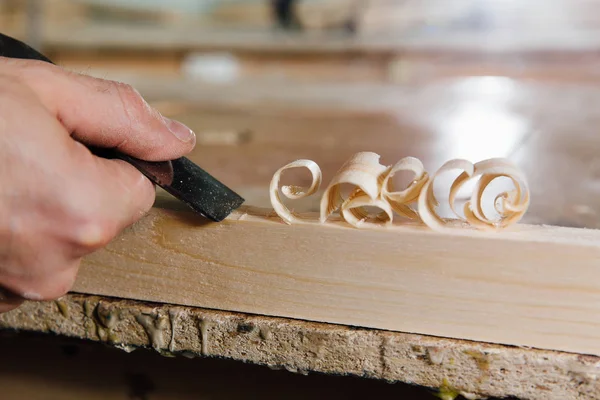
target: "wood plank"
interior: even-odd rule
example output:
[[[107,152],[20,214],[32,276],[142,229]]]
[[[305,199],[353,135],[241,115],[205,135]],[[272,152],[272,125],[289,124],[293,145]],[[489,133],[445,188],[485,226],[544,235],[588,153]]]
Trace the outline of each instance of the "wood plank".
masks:
[[[209,223],[160,197],[155,209],[106,248],[86,258],[74,288],[77,292],[203,307],[481,341],[600,355],[600,282],[596,279],[600,270],[600,231],[557,227],[522,225],[505,232],[492,234],[465,230],[451,235],[437,233],[420,226],[395,226],[389,229],[358,230],[336,222],[324,224],[306,223],[289,226],[255,208],[242,208],[220,224]]]

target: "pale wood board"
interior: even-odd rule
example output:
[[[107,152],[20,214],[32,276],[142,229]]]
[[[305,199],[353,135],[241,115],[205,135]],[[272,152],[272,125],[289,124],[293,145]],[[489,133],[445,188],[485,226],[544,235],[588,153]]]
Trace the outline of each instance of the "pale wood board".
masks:
[[[600,271],[600,231],[569,228],[523,225],[502,233],[486,233],[467,230],[452,234],[436,233],[423,226],[396,226],[390,229],[359,230],[337,222],[286,225],[276,216],[265,216],[264,210],[241,208],[220,224],[214,224],[172,205],[161,196],[157,205],[148,215],[102,250],[86,258],[74,288],[77,292],[252,313],[489,342],[600,355],[600,283],[597,278]]]

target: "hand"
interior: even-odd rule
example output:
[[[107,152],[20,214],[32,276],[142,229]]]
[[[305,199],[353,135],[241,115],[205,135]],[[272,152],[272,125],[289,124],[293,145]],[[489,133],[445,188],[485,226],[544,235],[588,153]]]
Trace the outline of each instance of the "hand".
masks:
[[[107,160],[96,157],[81,143],[114,148],[138,158],[153,161],[173,159],[190,152],[195,144],[195,135],[184,125],[164,118],[149,106],[134,89],[126,85],[71,73],[53,65],[36,61],[0,58],[0,313],[15,308],[23,299],[38,300],[56,299],[69,291],[75,280],[81,258],[107,244],[122,230],[139,219],[153,205],[155,193],[153,184],[132,166],[119,160]]]

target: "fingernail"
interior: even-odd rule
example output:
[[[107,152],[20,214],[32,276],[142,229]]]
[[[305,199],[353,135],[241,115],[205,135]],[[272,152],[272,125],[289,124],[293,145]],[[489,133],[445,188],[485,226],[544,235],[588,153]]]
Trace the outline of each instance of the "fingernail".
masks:
[[[33,292],[26,292],[22,294],[22,297],[28,300],[30,300],[37,301],[42,300],[42,296],[40,294]]]
[[[195,135],[193,131],[189,128],[180,122],[164,117],[165,123],[170,131],[180,140],[187,143],[194,139]]]

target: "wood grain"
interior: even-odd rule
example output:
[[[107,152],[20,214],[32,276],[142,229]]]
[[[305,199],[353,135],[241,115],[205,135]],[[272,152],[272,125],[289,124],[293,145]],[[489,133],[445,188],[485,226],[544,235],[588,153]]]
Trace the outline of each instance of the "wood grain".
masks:
[[[173,209],[171,203],[161,200],[151,213],[103,250],[86,258],[75,287],[78,292],[203,307],[440,336],[600,355],[600,283],[597,279],[600,268],[600,231],[569,228],[523,225],[506,232],[491,234],[466,230],[450,235],[436,233],[422,226],[395,226],[390,229],[358,230],[336,222],[287,225],[257,209],[245,207],[220,224],[213,224],[182,210]]]

